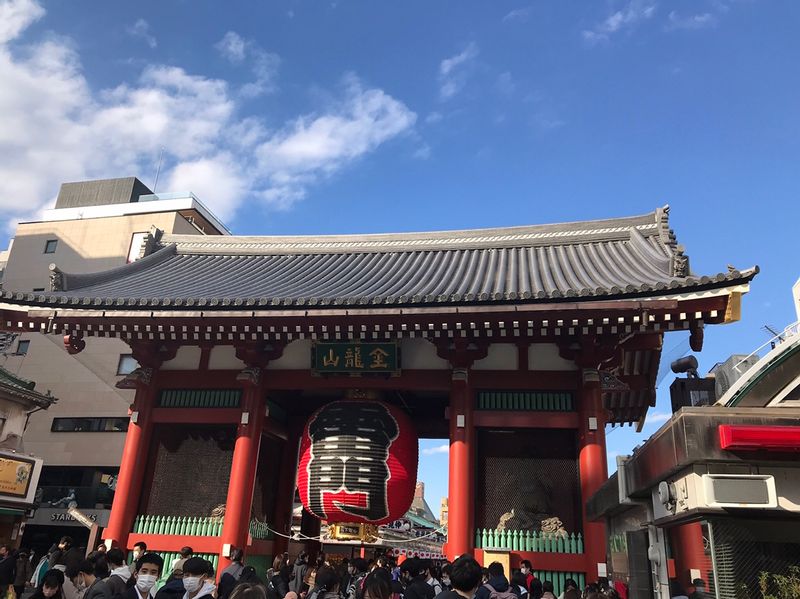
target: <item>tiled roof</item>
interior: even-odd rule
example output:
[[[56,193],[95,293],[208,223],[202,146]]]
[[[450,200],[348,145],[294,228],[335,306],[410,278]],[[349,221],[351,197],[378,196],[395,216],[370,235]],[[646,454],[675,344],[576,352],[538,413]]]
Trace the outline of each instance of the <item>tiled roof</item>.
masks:
[[[0,396],[20,401],[21,400],[40,407],[45,408],[49,407],[56,399],[49,394],[43,394],[34,390],[35,386],[35,382],[20,378],[3,368],[0,368]]]
[[[646,215],[597,221],[481,230],[352,236],[272,237],[165,235],[158,242],[145,244],[155,250],[135,263],[104,272],[88,274],[55,273],[58,292],[39,294],[4,292],[6,300],[43,305],[75,305],[122,309],[134,306],[156,306],[169,308],[246,309],[286,306],[326,307],[388,305],[451,305],[558,301],[566,297],[585,300],[662,295],[729,284],[752,278],[757,269],[702,276],[691,274],[686,257],[668,226],[668,207]]]

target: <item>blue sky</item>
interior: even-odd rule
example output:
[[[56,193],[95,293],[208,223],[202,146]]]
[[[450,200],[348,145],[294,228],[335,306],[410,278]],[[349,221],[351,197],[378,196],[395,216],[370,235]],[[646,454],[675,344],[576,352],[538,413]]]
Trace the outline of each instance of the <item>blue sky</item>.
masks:
[[[744,305],[744,321],[708,331],[701,363],[705,368],[736,350],[747,352],[767,339],[761,325],[781,326],[795,319],[789,289],[798,276],[795,234],[800,213],[800,81],[798,76],[800,4],[794,1],[724,0],[614,0],[590,2],[402,2],[335,1],[94,3],[77,1],[0,0],[0,216],[9,226],[51,204],[62,181],[133,175],[152,185],[159,154],[165,148],[159,191],[192,190],[239,234],[316,234],[516,225],[637,214],[670,203],[672,223],[697,273],[717,273],[728,265],[763,267]],[[424,456],[421,472],[434,507],[445,490],[446,453]],[[645,437],[618,430],[609,437],[610,452],[624,452]],[[663,392],[655,414],[666,414]]]

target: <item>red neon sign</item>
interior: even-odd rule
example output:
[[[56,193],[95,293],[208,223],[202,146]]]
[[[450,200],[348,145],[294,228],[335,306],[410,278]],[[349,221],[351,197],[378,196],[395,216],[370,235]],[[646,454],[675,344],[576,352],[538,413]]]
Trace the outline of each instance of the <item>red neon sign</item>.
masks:
[[[719,425],[718,429],[721,449],[730,450],[761,451],[800,451],[800,426],[772,426],[750,425]]]

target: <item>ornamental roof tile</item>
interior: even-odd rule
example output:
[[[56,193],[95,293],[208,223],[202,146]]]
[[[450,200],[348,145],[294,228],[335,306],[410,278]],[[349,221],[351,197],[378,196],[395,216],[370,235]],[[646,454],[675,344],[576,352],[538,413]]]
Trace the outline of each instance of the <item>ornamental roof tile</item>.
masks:
[[[668,206],[642,216],[549,225],[444,232],[312,237],[165,235],[143,245],[152,251],[134,263],[103,272],[84,274],[61,273],[55,266],[51,275],[57,292],[41,294],[2,292],[7,300],[40,305],[100,307],[115,309],[149,306],[179,309],[266,309],[283,306],[316,307],[491,304],[669,295],[691,289],[725,286],[753,278],[758,268],[701,277],[690,272],[688,261],[668,224]]]

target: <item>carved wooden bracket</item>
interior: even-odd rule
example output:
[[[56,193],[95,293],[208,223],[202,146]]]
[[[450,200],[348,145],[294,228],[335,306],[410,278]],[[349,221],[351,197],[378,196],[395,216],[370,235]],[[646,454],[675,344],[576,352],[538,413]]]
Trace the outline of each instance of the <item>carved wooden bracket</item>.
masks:
[[[475,361],[485,358],[488,353],[489,343],[485,341],[481,341],[464,338],[457,338],[453,339],[448,339],[436,342],[437,354],[439,357],[449,361],[453,369],[467,369],[471,367]]]
[[[129,341],[133,356],[142,368],[158,369],[165,362],[173,359],[176,356],[179,345],[175,344],[166,343],[162,341]]]
[[[267,366],[271,361],[276,360],[282,356],[285,347],[285,343],[273,342],[262,342],[236,346],[236,357],[249,367],[258,367],[263,368]]]
[[[63,339],[65,348],[70,355],[73,355],[79,353],[85,349],[86,343],[81,333],[72,333],[74,334],[65,335]]]
[[[141,386],[147,386],[151,383],[154,370],[154,368],[148,367],[141,367],[132,371],[132,372],[116,383],[116,387],[120,389],[136,389]]]
[[[238,373],[236,377],[236,380],[246,385],[257,386],[261,381],[263,372],[263,368],[259,366],[248,366]]]
[[[586,335],[578,338],[569,343],[559,345],[559,355],[564,359],[574,361],[577,366],[582,369],[611,369],[622,363],[623,350],[618,342],[610,343],[592,335]]]

